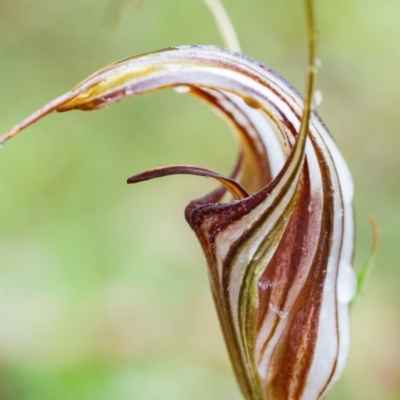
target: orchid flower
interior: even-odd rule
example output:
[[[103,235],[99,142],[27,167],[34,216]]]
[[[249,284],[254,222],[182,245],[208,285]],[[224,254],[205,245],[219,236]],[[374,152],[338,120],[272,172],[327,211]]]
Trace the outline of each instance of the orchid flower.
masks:
[[[229,178],[203,168],[185,165],[170,166],[143,172],[127,180],[132,183],[173,174],[190,174],[216,178],[222,186],[203,198],[190,202],[185,211],[186,219],[198,237],[207,260],[213,297],[233,367],[244,397],[248,400],[313,400],[322,398],[340,375],[346,363],[349,349],[349,304],[355,292],[356,282],[352,267],[353,247],[353,186],[350,173],[340,152],[317,113],[310,109],[316,72],[314,14],[311,0],[306,0],[306,8],[309,43],[308,77],[305,99],[279,75],[261,63],[238,52],[211,46],[180,46],[125,59],[109,66],[92,75],[69,92],[50,102],[16,126],[1,139],[2,144],[22,130],[53,111],[96,110],[128,97],[168,88],[199,97],[213,108],[232,126],[240,141],[241,149],[236,166]]]

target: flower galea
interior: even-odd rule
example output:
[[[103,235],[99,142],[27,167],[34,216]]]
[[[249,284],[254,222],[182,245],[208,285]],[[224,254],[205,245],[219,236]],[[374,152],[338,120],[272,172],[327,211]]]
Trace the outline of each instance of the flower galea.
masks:
[[[203,198],[190,202],[185,211],[186,219],[198,237],[207,260],[212,291],[224,336],[235,373],[244,397],[248,400],[313,400],[322,398],[340,375],[346,363],[349,347],[349,304],[355,292],[355,276],[352,268],[353,240],[352,180],[344,159],[320,118],[310,107],[315,77],[315,40],[312,2],[308,0],[306,4],[309,41],[308,79],[305,99],[280,76],[266,66],[238,52],[211,46],[180,46],[125,59],[103,69],[89,77],[69,92],[50,102],[16,126],[0,140],[4,142],[52,111],[97,110],[122,99],[157,90],[171,88],[197,97],[206,102],[230,124],[239,138],[241,149],[236,166],[228,178],[203,168],[185,165],[170,166],[143,172],[128,179],[132,183],[172,174],[192,174],[216,178],[222,186]]]

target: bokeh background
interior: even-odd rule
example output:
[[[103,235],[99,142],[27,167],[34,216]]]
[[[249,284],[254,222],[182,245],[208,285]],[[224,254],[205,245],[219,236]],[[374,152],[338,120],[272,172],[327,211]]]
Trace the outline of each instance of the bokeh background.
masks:
[[[125,184],[126,178],[142,169],[175,163],[190,163],[228,174],[236,156],[237,144],[224,123],[197,100],[170,90],[124,101],[108,109],[91,113],[76,112],[50,116],[27,131],[0,150],[0,400],[160,400],[241,399],[229,364],[208,287],[206,268],[198,243],[183,218],[184,205],[215,187],[212,181],[194,177],[172,177],[132,187]],[[349,365],[340,381],[329,395],[328,400],[400,400],[400,337],[399,198],[400,2],[396,0],[321,0],[317,2],[320,35],[320,57],[323,63],[318,84],[324,99],[318,109],[342,150],[353,172],[356,188],[357,239],[356,268],[360,267],[368,256],[372,237],[367,215],[373,213],[381,229],[381,247],[376,265],[367,283],[365,293],[352,312],[353,339]],[[96,70],[123,57],[179,44],[222,44],[212,18],[201,0],[140,1],[96,0],[0,0],[0,131],[5,131],[34,110],[65,91]],[[304,17],[301,0],[225,0],[245,53],[268,64],[302,91],[305,74],[305,40]]]

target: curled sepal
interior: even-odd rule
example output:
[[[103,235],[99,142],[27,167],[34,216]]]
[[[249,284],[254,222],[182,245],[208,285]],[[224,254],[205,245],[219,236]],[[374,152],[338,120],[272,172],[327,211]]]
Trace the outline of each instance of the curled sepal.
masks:
[[[202,46],[182,46],[123,60],[97,72],[66,94],[50,103],[18,125],[2,138],[3,142],[48,113],[75,109],[90,110],[99,109],[123,98],[170,87],[199,97],[208,103],[230,123],[237,133],[241,144],[241,153],[235,170],[229,179],[202,169],[163,169],[142,174],[137,181],[171,173],[195,173],[216,178],[234,191],[235,201],[223,187],[189,205],[186,210],[186,218],[198,237],[207,258],[213,295],[233,366],[245,398],[249,400],[313,400],[321,398],[340,374],[346,362],[349,345],[348,305],[354,293],[355,281],[351,265],[353,249],[352,181],[345,162],[318,116],[306,107],[306,121],[302,118],[304,103],[300,95],[282,78],[265,66],[240,54],[214,47]]]

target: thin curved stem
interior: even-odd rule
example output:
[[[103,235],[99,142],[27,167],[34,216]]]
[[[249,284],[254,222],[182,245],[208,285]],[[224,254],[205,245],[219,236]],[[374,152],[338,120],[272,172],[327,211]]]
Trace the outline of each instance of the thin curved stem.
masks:
[[[241,48],[238,40],[237,35],[229,16],[220,0],[203,0],[209,8],[214,17],[223,40],[225,46],[229,49],[239,52],[241,52]]]
[[[316,78],[317,67],[316,66],[316,51],[317,43],[313,0],[304,0],[305,6],[307,28],[308,48],[307,78],[304,102],[304,107],[300,130],[300,138],[306,138],[306,132],[308,131],[311,112],[311,108],[312,100]]]

